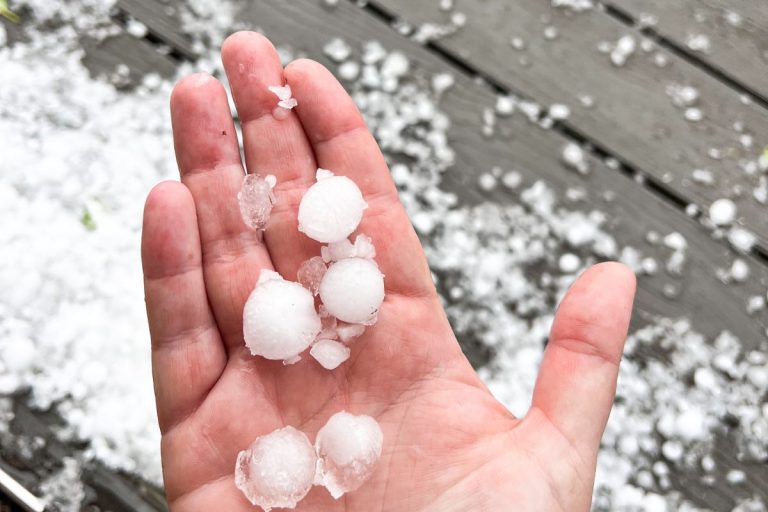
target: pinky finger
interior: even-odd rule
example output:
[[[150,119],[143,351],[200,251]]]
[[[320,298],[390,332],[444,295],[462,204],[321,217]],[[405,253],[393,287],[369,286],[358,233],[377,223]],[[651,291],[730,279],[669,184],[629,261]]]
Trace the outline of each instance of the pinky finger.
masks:
[[[166,431],[194,411],[217,381],[226,364],[226,352],[208,304],[201,262],[201,251],[198,226],[193,198],[185,186],[177,182],[164,182],[153,188],[146,202],[142,240],[142,256],[147,313],[152,344],[152,363],[157,409],[161,431]]]

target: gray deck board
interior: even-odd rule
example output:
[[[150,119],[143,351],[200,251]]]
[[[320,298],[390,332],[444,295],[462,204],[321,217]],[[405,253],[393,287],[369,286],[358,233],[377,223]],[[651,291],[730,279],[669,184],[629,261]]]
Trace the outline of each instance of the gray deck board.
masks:
[[[457,2],[455,12],[466,13],[466,24],[455,33],[433,42],[434,46],[458,57],[498,84],[525,95],[542,104],[566,103],[573,111],[566,125],[654,180],[687,203],[694,203],[705,209],[717,198],[734,196],[734,187],[742,191],[736,201],[744,224],[759,235],[762,247],[768,249],[768,225],[765,221],[766,208],[751,197],[757,177],[746,175],[738,166],[740,158],[757,158],[768,138],[768,110],[756,104],[744,105],[739,93],[679,56],[662,48],[646,53],[639,48],[622,69],[612,65],[609,56],[597,50],[601,42],[615,42],[624,35],[633,34],[639,44],[640,32],[597,10],[576,14],[568,10],[552,8],[543,0],[486,0],[474,2]],[[412,2],[408,0],[377,0],[372,2],[401,19],[416,25],[428,22],[446,24],[451,14],[439,10],[436,2]],[[687,122],[682,109],[674,106],[666,91],[672,83],[695,86],[700,92],[699,107],[706,117],[698,123]],[[740,121],[755,138],[755,146],[748,150],[741,148],[733,124]],[[691,182],[693,169],[709,169],[716,174],[716,186],[706,186]],[[578,97],[585,94],[593,96],[597,104],[592,108],[582,108]],[[526,48],[520,52],[510,46],[511,37],[519,37],[526,41]],[[552,40],[545,38],[545,27],[556,27],[557,37]],[[669,62],[664,68],[657,67],[654,59],[657,52]],[[708,154],[713,147],[724,155],[720,160],[712,159]]]
[[[143,39],[139,39],[127,34],[119,34],[100,41],[89,39],[83,39],[81,43],[85,52],[83,63],[92,75],[109,77],[122,65],[128,66],[129,74],[126,78],[125,85],[135,85],[141,82],[142,78],[148,74],[156,73],[167,79],[174,76],[178,64],[168,57],[158,52],[155,47]]]
[[[611,0],[606,4],[616,7],[637,20],[645,13],[656,17],[657,23],[649,28],[682,48],[686,48],[689,35],[706,34],[711,40],[710,51],[695,53],[696,57],[738,81],[764,98],[768,98],[768,19],[768,4],[761,0],[744,1],[724,0]],[[729,22],[728,13],[732,16]]]
[[[145,24],[151,34],[176,50],[183,58],[193,59],[197,56],[189,36],[183,32],[177,16],[179,2],[166,0],[118,0],[116,4],[117,8]]]

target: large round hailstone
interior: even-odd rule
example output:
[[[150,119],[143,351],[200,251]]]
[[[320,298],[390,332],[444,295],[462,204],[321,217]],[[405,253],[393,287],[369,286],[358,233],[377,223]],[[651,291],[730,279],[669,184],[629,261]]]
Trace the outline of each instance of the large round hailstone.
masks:
[[[244,308],[243,316],[245,344],[250,350],[252,354],[275,360],[292,360],[307,348],[321,330],[321,320],[315,309],[313,294],[298,283],[284,280],[274,272],[262,271],[259,282],[249,297]]]
[[[373,473],[382,451],[383,433],[378,423],[372,417],[363,415],[358,416],[342,411],[332,416],[326,424],[317,434],[315,446],[318,457],[316,483],[325,486],[333,497],[337,499],[346,493],[358,489]]]
[[[351,324],[364,324],[369,325],[375,322],[377,313],[384,299],[384,277],[373,260],[361,258],[347,258],[339,261],[330,266],[320,283],[319,294],[324,306],[329,313],[338,319]]]
[[[360,190],[352,180],[343,176],[334,176],[328,171],[318,173],[318,181],[307,190],[302,199],[299,206],[298,219],[299,224],[298,229],[309,237],[321,243],[328,243],[337,242],[346,238],[358,227],[363,215],[363,210],[367,207]]]
[[[235,471],[235,483],[253,505],[259,506],[267,512],[274,508],[294,508],[299,501],[303,499],[312,487],[316,470],[317,454],[305,434],[288,425],[256,439],[249,448],[238,454]]]

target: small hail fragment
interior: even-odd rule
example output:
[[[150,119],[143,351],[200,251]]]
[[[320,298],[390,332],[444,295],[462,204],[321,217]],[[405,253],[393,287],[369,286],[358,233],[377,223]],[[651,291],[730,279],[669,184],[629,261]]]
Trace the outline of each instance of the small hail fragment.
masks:
[[[235,483],[251,503],[260,507],[266,512],[274,508],[292,508],[307,495],[313,484],[318,457],[306,435],[291,426],[287,426],[260,437],[255,440],[248,449],[241,451],[238,455],[235,468]]]
[[[617,67],[623,67],[636,50],[636,42],[633,36],[629,35],[623,36],[617,41],[610,54],[610,59],[612,64]]]
[[[566,119],[570,116],[571,110],[567,105],[557,103],[553,104],[549,107],[548,116],[552,119],[557,121]]]
[[[332,370],[336,368],[350,357],[350,349],[340,342],[330,339],[320,339],[311,346],[310,355],[316,360],[327,370]]]
[[[276,184],[276,178],[272,175],[268,175],[263,178],[256,174],[249,174],[244,177],[242,187],[237,196],[241,215],[245,224],[250,228],[256,230],[261,230],[265,229],[270,216],[271,211],[276,201],[273,191]]]
[[[383,433],[378,423],[372,417],[363,415],[357,416],[344,411],[334,414],[318,433],[315,444],[318,460],[315,483],[325,486],[336,500],[347,493],[357,489],[372,476],[382,452]]]
[[[584,151],[577,143],[569,143],[563,148],[562,155],[562,161],[567,167],[576,171],[581,174],[588,174],[589,170],[589,165]]]
[[[252,354],[275,360],[282,360],[287,364],[298,361],[298,357],[315,339],[321,329],[321,320],[315,309],[313,294],[298,283],[286,281],[278,273],[262,268],[257,284],[245,304],[243,315],[244,341]]]
[[[705,53],[709,53],[711,46],[710,38],[704,34],[690,34],[687,36],[686,43],[690,50]]]
[[[311,238],[322,243],[331,243],[343,240],[351,234],[358,226],[362,218],[364,209],[368,207],[360,190],[352,180],[344,176],[335,176],[330,170],[318,169],[316,175],[317,182],[308,189],[300,202],[298,216],[299,230]]]
[[[351,54],[352,50],[350,46],[342,39],[337,37],[332,40],[324,46],[323,51],[330,59],[337,63],[340,63],[347,60]]]
[[[278,97],[278,101],[277,105],[273,111],[273,116],[277,119],[281,120],[287,118],[291,110],[299,104],[296,99],[292,97],[292,91],[290,85],[287,84],[283,86],[269,86],[268,89]]]
[[[337,242],[330,243],[326,246],[321,247],[321,258],[326,263],[338,261],[343,259],[356,257],[360,258],[373,259],[376,255],[375,247],[373,246],[371,238],[363,234],[361,234],[356,237],[354,244],[348,239],[343,239]]]

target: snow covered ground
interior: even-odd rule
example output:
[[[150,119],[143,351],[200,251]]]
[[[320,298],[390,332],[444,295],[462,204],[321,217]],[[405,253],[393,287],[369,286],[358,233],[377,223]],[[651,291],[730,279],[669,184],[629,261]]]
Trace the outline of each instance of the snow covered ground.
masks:
[[[158,180],[176,177],[167,104],[171,83],[151,74],[134,90],[119,92],[126,70],[96,80],[83,68],[79,34],[103,37],[124,30],[109,19],[112,0],[84,0],[68,6],[46,0],[19,0],[10,6],[28,13],[23,22],[28,39],[8,47],[0,24],[0,245],[0,393],[7,395],[29,388],[34,407],[55,406],[67,424],[61,436],[90,441],[86,455],[160,483],[159,436],[155,417],[139,255],[141,212],[145,195]],[[635,256],[619,248],[607,230],[603,214],[568,211],[545,182],[521,183],[516,173],[498,170],[484,175],[478,185],[486,191],[500,186],[520,191],[521,204],[464,206],[440,184],[455,158],[447,137],[451,121],[440,109],[440,95],[451,83],[450,75],[425,76],[410,68],[407,58],[372,41],[363,48],[349,48],[342,40],[330,41],[325,51],[335,62],[389,159],[403,201],[422,239],[450,318],[460,338],[485,346],[492,359],[479,370],[494,393],[517,414],[525,414],[555,304],[581,269],[603,256]],[[741,463],[768,461],[768,364],[765,347],[745,354],[740,341],[725,332],[715,340],[705,340],[687,320],[660,320],[631,336],[619,382],[618,397],[603,444],[595,494],[595,510],[636,511],[699,510],[676,490],[676,473],[696,471],[702,480],[726,477],[736,490],[745,477]],[[230,3],[195,0],[196,17],[185,16],[187,30],[200,40],[218,41],[232,24]],[[725,421],[739,456],[733,467],[721,468],[715,446],[725,435]],[[196,66],[182,66],[179,75],[199,66],[215,72],[218,65],[210,50]],[[766,504],[758,497],[742,503],[740,511],[766,510]],[[665,359],[648,359],[649,346],[660,347]],[[67,488],[51,484],[47,495],[66,493]],[[142,35],[142,25],[132,21],[129,32]]]

